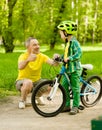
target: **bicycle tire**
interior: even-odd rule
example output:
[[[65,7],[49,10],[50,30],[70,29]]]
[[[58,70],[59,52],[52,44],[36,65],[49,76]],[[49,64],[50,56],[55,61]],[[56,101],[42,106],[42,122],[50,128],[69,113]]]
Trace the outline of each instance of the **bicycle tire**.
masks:
[[[96,75],[89,77],[86,82],[94,86],[94,88],[96,88],[97,93],[93,95],[83,95],[81,96],[81,100],[82,104],[86,107],[92,107],[96,105],[100,99],[102,95],[102,81],[100,77]],[[85,93],[85,92],[87,88],[85,84],[83,84],[81,89],[81,93]],[[87,92],[91,92],[91,89],[88,89]]]
[[[53,99],[51,101],[47,99],[48,96],[50,92],[49,89],[50,91],[53,86],[54,81],[52,80],[47,80],[45,81],[44,81],[36,86],[33,91],[32,94],[31,100],[32,102],[33,109],[40,115],[46,117],[52,117],[57,115],[61,112],[65,105],[66,101],[66,94],[64,88],[59,84],[57,92]],[[45,102],[45,104],[43,105],[39,105],[37,101],[37,96],[38,98],[39,92],[40,94],[42,90],[43,91],[43,95],[42,93],[41,97],[42,95]],[[44,87],[46,88],[44,91]]]

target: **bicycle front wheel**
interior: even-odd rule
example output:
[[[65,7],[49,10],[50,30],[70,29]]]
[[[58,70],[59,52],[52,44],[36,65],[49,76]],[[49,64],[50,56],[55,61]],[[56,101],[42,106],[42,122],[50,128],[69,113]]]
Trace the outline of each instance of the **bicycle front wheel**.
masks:
[[[81,94],[83,94],[81,97],[81,101],[83,105],[87,107],[91,107],[96,105],[100,99],[102,95],[102,81],[100,77],[98,76],[90,76],[92,77],[88,78],[89,79],[85,82],[89,83],[87,85],[85,84],[84,83],[81,89]],[[90,87],[89,85],[91,85],[94,89],[95,87],[95,90]]]
[[[54,84],[53,80],[49,80],[45,81],[41,83],[37,86],[34,89],[32,93],[32,105],[35,111],[42,116],[47,117],[51,117],[55,116],[61,112],[65,105],[66,100],[66,96],[64,88],[60,85],[59,84],[58,89],[56,93],[52,99],[53,100],[49,100],[49,93],[51,92],[51,88],[52,88]],[[40,101],[39,103],[40,100],[38,100],[42,97],[43,99],[43,105]]]

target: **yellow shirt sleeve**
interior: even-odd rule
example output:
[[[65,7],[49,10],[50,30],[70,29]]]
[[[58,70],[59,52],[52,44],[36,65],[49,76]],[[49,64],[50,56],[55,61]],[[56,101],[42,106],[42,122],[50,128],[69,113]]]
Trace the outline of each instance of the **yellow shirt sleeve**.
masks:
[[[18,62],[26,60],[28,56],[28,53],[24,53],[20,55],[18,59]]]

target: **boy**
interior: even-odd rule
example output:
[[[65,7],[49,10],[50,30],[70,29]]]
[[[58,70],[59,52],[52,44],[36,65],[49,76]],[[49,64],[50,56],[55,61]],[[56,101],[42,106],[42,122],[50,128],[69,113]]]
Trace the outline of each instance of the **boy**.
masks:
[[[78,42],[74,36],[76,34],[77,30],[77,24],[75,22],[71,21],[65,21],[61,22],[58,26],[58,27],[60,34],[61,38],[65,41],[66,45],[65,50],[64,57],[63,57],[67,67],[66,68],[71,84],[72,88],[73,95],[73,99],[72,108],[71,107],[70,99],[70,95],[69,93],[67,80],[65,76],[63,76],[62,85],[65,88],[67,97],[66,104],[65,108],[64,108],[63,112],[68,112],[66,111],[70,112],[71,115],[74,115],[78,113],[79,111],[78,109],[80,101],[80,78],[79,80],[81,73],[81,65],[80,60],[82,53],[79,42]]]

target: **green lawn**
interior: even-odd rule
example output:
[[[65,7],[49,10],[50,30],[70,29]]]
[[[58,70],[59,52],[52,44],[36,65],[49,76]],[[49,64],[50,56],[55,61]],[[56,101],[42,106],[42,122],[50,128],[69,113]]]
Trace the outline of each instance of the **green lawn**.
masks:
[[[8,94],[11,95],[9,94],[13,95],[11,94],[16,94],[17,91],[16,91],[14,83],[16,79],[18,71],[17,70],[17,62],[18,58],[22,51],[22,49],[20,49],[16,48],[14,53],[10,53],[6,54],[1,52],[0,55],[0,95],[4,96]],[[90,49],[92,48],[88,49],[92,51],[87,51],[87,49],[85,52],[85,48],[84,46],[83,57],[82,55],[82,60],[81,60],[83,64],[89,63],[87,64],[93,64],[94,67],[93,70],[89,71],[89,76],[92,75],[96,74],[102,76],[102,60],[101,58],[102,54],[102,50],[100,50],[100,48],[96,51],[97,50],[92,50]],[[53,77],[57,72],[58,74],[58,72],[60,68],[56,67],[58,68],[53,67],[55,68],[50,68],[50,66],[48,65],[44,65],[42,71],[42,77],[45,78]],[[44,51],[44,46],[43,48],[43,53],[48,55],[48,56],[52,57],[54,53],[56,53],[63,54],[63,50],[55,49],[51,51],[47,50]]]

